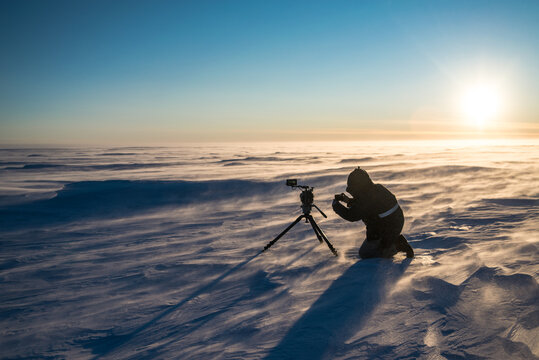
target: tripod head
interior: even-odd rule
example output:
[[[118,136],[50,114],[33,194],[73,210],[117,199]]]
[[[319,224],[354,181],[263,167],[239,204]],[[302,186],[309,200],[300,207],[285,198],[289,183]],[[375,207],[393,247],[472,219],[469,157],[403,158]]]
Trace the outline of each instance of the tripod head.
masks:
[[[300,198],[302,204],[301,207],[305,215],[309,215],[313,206],[326,218],[328,217],[314,204],[314,192],[313,194],[314,187],[307,186],[303,185],[297,185],[297,179],[286,179],[286,185],[291,187],[294,189],[301,189]]]

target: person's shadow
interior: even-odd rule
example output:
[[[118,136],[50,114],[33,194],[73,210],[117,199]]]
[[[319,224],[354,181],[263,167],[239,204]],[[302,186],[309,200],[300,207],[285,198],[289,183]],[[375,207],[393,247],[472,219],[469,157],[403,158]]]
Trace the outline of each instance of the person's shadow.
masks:
[[[353,265],[328,288],[309,309],[290,329],[277,346],[272,349],[265,359],[321,359],[341,346],[360,329],[390,289],[399,280],[412,260],[407,259],[400,263],[395,263],[385,259],[371,259],[357,262]]]

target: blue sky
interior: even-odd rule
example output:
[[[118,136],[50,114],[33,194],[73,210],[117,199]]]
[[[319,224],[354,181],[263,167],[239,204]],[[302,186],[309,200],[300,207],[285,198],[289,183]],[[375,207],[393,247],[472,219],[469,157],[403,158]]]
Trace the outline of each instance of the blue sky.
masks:
[[[189,141],[270,140],[348,140],[380,138],[427,138],[449,135],[459,137],[507,134],[514,136],[538,136],[539,98],[539,1],[173,1],[3,1],[0,5],[0,69],[0,142],[8,144],[117,143],[169,143]],[[466,87],[477,81],[496,82],[503,91],[500,96],[504,108],[489,125],[478,129],[460,118],[455,100]]]

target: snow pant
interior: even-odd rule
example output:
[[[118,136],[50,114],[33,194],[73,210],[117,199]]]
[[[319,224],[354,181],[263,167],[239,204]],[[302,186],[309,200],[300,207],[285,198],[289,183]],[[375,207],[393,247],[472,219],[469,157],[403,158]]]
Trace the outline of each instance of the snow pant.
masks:
[[[404,223],[404,217],[402,211],[400,209],[390,216],[392,218],[372,226],[367,225],[367,237],[359,249],[359,256],[364,259],[368,258],[383,257],[388,258],[393,256],[399,251],[404,251],[405,245],[409,246],[405,238],[401,234]]]

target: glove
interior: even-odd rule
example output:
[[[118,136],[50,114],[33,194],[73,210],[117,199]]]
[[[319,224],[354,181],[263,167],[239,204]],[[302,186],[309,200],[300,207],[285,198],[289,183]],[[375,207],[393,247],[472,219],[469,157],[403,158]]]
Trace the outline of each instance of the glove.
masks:
[[[347,204],[351,201],[351,199],[343,193],[339,194],[336,194],[335,196],[335,200],[337,201],[341,201]]]

